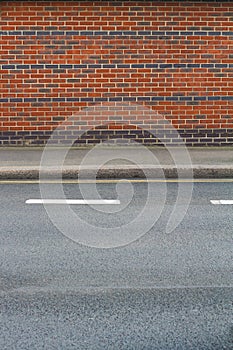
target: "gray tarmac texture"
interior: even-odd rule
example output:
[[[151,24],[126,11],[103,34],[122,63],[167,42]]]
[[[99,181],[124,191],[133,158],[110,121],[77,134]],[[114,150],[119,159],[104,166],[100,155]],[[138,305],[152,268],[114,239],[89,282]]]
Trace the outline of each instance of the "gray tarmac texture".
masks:
[[[40,197],[39,186],[35,184],[0,185],[1,200],[0,209],[0,349],[182,349],[233,349],[233,229],[233,206],[215,206],[210,204],[210,199],[233,199],[233,183],[195,183],[191,204],[182,223],[170,234],[165,234],[165,227],[175,201],[177,190],[177,184],[169,182],[166,204],[162,215],[153,228],[138,240],[126,246],[113,249],[97,249],[84,246],[70,240],[61,233],[51,222],[43,206],[25,204],[26,199]],[[95,225],[109,227],[122,224],[135,217],[144,203],[147,189],[146,183],[133,184],[135,195],[128,209],[118,214],[101,214],[86,206],[72,208],[76,214]],[[99,193],[105,198],[115,198],[116,194],[115,184],[98,184]],[[78,184],[67,185],[63,187],[68,198],[80,198]],[[161,192],[161,184],[155,184],[158,194],[158,199]]]

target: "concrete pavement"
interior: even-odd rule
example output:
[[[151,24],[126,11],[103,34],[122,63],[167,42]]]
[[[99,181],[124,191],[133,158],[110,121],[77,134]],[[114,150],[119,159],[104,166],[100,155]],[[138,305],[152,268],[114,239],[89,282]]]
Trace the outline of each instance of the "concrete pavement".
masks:
[[[171,154],[166,148],[160,147],[148,147],[149,152],[144,152],[141,147],[131,146],[127,147],[123,146],[104,146],[93,153],[89,147],[77,148],[72,148],[67,154],[62,170],[63,178],[68,178],[75,179],[80,175],[86,178],[92,178],[96,172],[97,165],[101,165],[97,175],[98,178],[141,178],[145,177],[154,178],[161,178],[161,174],[168,178],[193,178],[233,178],[233,147],[212,147],[186,148],[191,161],[188,161],[183,148],[176,147],[170,148]],[[23,147],[0,148],[0,179],[38,179],[39,175],[41,158],[43,153],[44,148],[23,148]],[[43,167],[43,176],[47,178],[56,178],[59,173],[60,160],[64,153],[64,149],[55,148],[51,148],[49,152],[49,163]],[[88,159],[83,160],[88,154]],[[109,160],[106,164],[106,159],[111,159]]]

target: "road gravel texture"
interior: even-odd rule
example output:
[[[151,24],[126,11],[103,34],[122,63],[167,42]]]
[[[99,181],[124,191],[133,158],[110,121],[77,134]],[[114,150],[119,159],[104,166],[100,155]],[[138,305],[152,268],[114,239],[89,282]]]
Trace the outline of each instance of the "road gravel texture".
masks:
[[[35,184],[0,185],[1,194],[0,211],[0,350],[62,349],[186,349],[233,349],[233,255],[232,206],[210,205],[210,199],[233,199],[232,183],[195,183],[191,204],[182,223],[170,234],[163,233],[177,194],[177,184],[169,183],[166,204],[161,217],[152,229],[140,239],[124,247],[113,249],[97,249],[84,246],[70,240],[54,227],[42,206],[24,204],[28,198],[40,198],[39,186]],[[72,208],[76,213],[93,224],[108,227],[126,222],[134,217],[145,201],[146,191],[146,184],[134,183],[135,196],[128,209],[120,214],[103,215],[85,206]],[[98,184],[99,193],[105,198],[115,198],[115,184]],[[68,184],[64,186],[68,198],[80,198],[80,193],[77,184]],[[160,193],[160,184],[154,184]]]

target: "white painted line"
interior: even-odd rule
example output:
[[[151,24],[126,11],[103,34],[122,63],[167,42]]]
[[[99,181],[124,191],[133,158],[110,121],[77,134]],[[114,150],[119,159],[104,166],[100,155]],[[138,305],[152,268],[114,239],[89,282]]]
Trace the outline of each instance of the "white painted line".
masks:
[[[211,203],[215,205],[233,205],[233,200],[210,200]]]
[[[96,200],[92,199],[88,200],[89,199],[84,200],[78,199],[64,199],[66,200],[60,199],[29,199],[24,203],[29,204],[59,204],[78,205],[111,205],[120,204],[120,200],[105,200],[107,199],[101,200]]]

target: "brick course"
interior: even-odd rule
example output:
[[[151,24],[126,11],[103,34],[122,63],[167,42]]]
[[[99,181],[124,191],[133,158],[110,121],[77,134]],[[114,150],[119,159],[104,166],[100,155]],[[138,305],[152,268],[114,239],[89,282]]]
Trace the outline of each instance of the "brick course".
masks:
[[[75,143],[80,144],[92,144],[116,137],[135,140],[147,144],[161,144],[162,141],[176,144],[177,140],[167,133],[158,141],[153,132],[155,125],[151,120],[157,112],[165,117],[177,130],[187,145],[233,145],[233,3],[229,1],[56,1],[1,1],[0,55],[1,75],[0,108],[0,145],[41,145],[45,143],[55,128],[70,117],[78,113],[77,131],[87,130]],[[152,111],[150,119],[144,114],[142,123],[137,123],[137,117],[131,119],[120,115],[121,104],[132,104]],[[104,115],[80,115],[84,109],[97,105],[107,106],[118,105],[120,110],[112,116],[110,107]],[[57,140],[58,145],[71,137],[68,126]],[[156,132],[160,134],[164,130],[163,123],[158,123]]]

